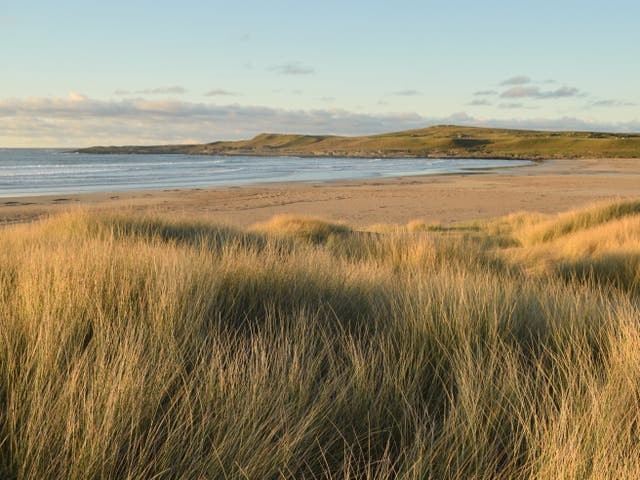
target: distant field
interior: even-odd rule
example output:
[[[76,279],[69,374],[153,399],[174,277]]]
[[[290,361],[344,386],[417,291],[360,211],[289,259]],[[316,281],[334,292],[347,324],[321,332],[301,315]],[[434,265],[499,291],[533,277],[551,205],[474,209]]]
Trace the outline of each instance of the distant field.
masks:
[[[140,147],[93,147],[78,151],[88,153],[138,153],[142,154],[173,153],[218,155],[262,155],[368,157],[442,157],[538,159],[553,158],[640,158],[640,134],[628,134],[585,132],[550,132],[450,126],[435,126],[423,129],[359,137],[348,137],[321,135],[261,134],[251,140],[239,141],[225,141],[194,145],[167,145]]]
[[[0,477],[10,479],[169,478],[229,478],[474,479],[640,478],[640,201],[620,201],[555,215],[524,213],[488,221],[446,226],[416,220],[406,225],[371,225],[363,229],[304,217],[279,217],[241,230],[187,217],[145,216],[132,212],[79,210],[28,224],[0,228]]]

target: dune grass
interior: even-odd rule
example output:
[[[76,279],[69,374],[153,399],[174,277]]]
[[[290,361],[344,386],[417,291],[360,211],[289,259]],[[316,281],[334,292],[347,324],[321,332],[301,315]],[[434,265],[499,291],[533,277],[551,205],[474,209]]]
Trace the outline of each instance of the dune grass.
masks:
[[[640,215],[633,202],[619,202],[556,216],[522,214],[451,229],[424,223],[357,230],[322,220],[284,217],[243,230],[199,220],[109,212],[77,211],[33,223],[0,229],[0,477],[9,479],[330,478],[404,479],[435,478],[640,478],[640,289]]]
[[[255,224],[250,230],[260,232],[274,236],[280,236],[291,237],[303,240],[307,240],[317,243],[325,242],[334,237],[342,237],[353,232],[349,227],[343,224],[328,222],[321,219],[310,217],[303,217],[287,215],[279,215],[266,222]]]

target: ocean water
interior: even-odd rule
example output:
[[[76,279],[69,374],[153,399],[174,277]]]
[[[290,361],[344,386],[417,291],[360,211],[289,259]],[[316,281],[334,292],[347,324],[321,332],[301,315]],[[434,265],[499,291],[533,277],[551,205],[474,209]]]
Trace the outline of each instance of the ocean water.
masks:
[[[172,155],[104,155],[74,154],[55,149],[0,149],[0,197],[11,197],[37,195],[145,189],[167,189],[214,186],[228,186],[287,181],[319,181],[392,177],[416,175],[472,172],[484,169],[526,165],[531,162],[490,159],[385,159],[323,158]]]

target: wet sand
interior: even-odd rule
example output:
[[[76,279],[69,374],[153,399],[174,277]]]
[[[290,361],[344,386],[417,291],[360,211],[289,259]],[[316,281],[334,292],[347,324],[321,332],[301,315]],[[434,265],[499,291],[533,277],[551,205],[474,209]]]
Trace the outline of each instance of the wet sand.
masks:
[[[595,159],[591,160],[552,160],[531,166],[496,170],[482,173],[309,183],[278,183],[236,187],[142,191],[6,198],[0,198],[0,225],[28,221],[73,207],[131,209],[138,211],[163,212],[200,216],[230,224],[245,225],[281,214],[308,215],[344,221],[354,225],[368,225],[378,223],[404,223],[416,219],[447,224],[463,221],[496,217],[519,211],[558,212],[606,199],[640,197],[640,159]]]

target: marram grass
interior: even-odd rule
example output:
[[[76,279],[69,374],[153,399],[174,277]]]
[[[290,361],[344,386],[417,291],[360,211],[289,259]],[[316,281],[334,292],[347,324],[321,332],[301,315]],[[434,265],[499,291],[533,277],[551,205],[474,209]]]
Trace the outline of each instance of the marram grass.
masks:
[[[557,216],[522,215],[450,229],[421,223],[359,230],[314,219],[284,217],[243,230],[188,219],[79,211],[30,224],[0,229],[0,477],[8,479],[333,478],[371,479],[466,478],[640,478],[640,332],[639,317],[640,213],[633,202],[622,202]]]

